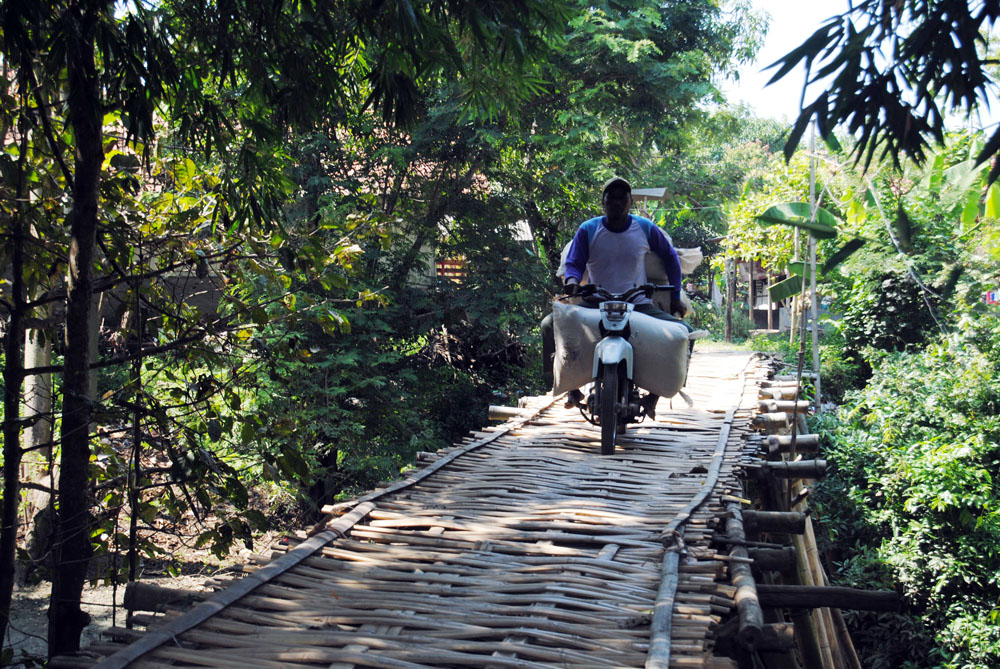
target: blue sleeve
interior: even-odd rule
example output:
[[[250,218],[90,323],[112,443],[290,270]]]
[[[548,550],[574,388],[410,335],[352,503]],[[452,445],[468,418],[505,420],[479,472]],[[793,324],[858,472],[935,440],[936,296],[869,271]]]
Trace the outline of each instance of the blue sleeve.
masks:
[[[581,279],[589,258],[589,236],[585,227],[581,225],[578,229],[571,243],[567,257],[565,267],[566,265],[565,279],[574,278],[578,281]]]
[[[682,285],[682,280],[680,264],[676,252],[662,231],[657,226],[651,225],[649,235],[649,241],[650,249],[662,260],[668,280],[674,288],[674,299],[678,299]]]

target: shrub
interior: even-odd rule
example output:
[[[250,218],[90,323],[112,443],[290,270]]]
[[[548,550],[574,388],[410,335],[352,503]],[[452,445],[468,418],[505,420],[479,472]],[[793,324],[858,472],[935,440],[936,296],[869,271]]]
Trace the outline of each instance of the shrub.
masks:
[[[868,347],[884,351],[898,351],[909,350],[925,341],[928,334],[935,331],[934,319],[922,294],[922,289],[902,270],[891,269],[871,275],[859,276],[854,282],[848,296],[848,300],[840,326],[848,357],[861,361],[861,350]]]
[[[714,338],[720,339],[724,337],[724,332],[725,324],[723,311],[713,303],[709,301],[699,300],[692,300],[693,312],[687,316],[687,321],[696,329],[702,329],[711,333]]]
[[[866,649],[865,666],[901,666],[906,660],[927,667],[928,645],[914,640],[933,637],[938,648],[933,667],[1000,666],[1000,632],[990,616],[1000,597],[1000,495],[995,478],[1000,467],[1000,340],[992,315],[962,320],[958,332],[934,342],[918,353],[891,353],[867,351],[874,373],[864,390],[849,394],[837,416],[818,422],[827,447],[826,456],[837,463],[837,471],[819,486],[815,505],[834,534],[836,544],[859,558],[837,561],[836,580],[842,584],[863,587],[886,582],[886,574],[901,588],[915,615],[910,640],[889,651],[887,646]],[[878,624],[891,626],[887,638],[901,638],[897,620],[880,618]]]

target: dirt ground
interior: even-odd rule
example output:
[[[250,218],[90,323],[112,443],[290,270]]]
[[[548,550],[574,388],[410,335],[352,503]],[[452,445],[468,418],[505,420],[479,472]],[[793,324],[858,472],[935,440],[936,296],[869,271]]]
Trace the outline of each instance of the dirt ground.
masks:
[[[51,584],[45,581],[34,585],[15,587],[11,608],[11,623],[3,647],[14,649],[13,667],[40,666],[47,656],[47,614]],[[268,547],[278,538],[276,533],[257,539],[253,552],[242,547],[223,560],[218,560],[209,553],[186,550],[183,556],[174,556],[182,570],[180,575],[172,576],[166,572],[163,564],[152,563],[145,565],[138,581],[167,588],[201,591],[210,590],[205,584],[209,579],[238,573],[239,565],[247,563],[254,552],[266,554]],[[87,583],[82,594],[82,608],[91,616],[92,622],[84,631],[80,646],[85,647],[98,639],[103,631],[115,625],[124,626],[126,612],[122,605],[126,585],[120,584],[116,589],[111,585]]]
[[[45,660],[47,649],[47,613],[51,584],[47,581],[34,585],[15,588],[11,608],[11,620],[7,638],[3,646],[14,649],[14,666]],[[124,625],[125,611],[122,605],[125,589],[124,584],[118,586],[116,593],[114,586],[87,584],[82,595],[82,607],[91,617],[92,623],[85,629],[81,645],[86,646],[98,639],[102,631],[114,625]],[[203,584],[208,577],[185,575],[171,577],[167,575],[159,575],[142,581],[166,587],[196,590],[204,590]],[[113,601],[118,607],[112,606]]]

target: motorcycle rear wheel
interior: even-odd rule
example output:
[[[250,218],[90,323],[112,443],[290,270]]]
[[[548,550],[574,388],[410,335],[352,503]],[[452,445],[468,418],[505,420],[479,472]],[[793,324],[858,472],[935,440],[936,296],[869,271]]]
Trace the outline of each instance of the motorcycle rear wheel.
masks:
[[[619,424],[617,406],[620,393],[620,378],[618,365],[605,365],[602,369],[600,380],[600,410],[601,434],[601,455],[613,455]]]

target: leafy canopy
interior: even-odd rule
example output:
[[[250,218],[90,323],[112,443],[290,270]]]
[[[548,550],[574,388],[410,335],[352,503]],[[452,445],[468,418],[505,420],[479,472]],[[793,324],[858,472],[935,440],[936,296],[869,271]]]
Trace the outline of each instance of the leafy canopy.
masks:
[[[814,100],[802,102],[799,116],[785,146],[786,157],[790,157],[811,119],[815,119],[821,136],[830,137],[836,125],[843,124],[857,141],[854,147],[856,158],[869,168],[875,158],[890,158],[898,168],[904,155],[919,164],[925,160],[931,143],[944,143],[946,113],[955,110],[970,114],[998,89],[987,53],[987,33],[1000,17],[1000,5],[959,0],[864,0],[853,4],[848,11],[832,17],[806,41],[770,66],[777,69],[771,81],[779,80],[801,63],[806,67],[807,83],[831,78],[826,87]],[[977,162],[984,162],[1000,151],[1000,130],[996,130],[977,156]],[[990,181],[1000,175],[1000,163],[992,167]]]

